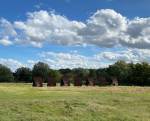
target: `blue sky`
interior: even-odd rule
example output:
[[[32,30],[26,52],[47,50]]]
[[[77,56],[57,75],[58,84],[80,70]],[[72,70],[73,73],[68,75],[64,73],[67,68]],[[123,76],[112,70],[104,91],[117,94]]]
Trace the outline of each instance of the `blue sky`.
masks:
[[[119,60],[124,60],[128,62],[141,62],[143,61],[150,62],[149,50],[150,46],[150,6],[149,8],[150,2],[149,0],[89,0],[85,2],[85,0],[29,0],[31,1],[23,0],[12,0],[14,1],[6,0],[1,0],[0,3],[0,63],[4,64],[12,69],[13,71],[17,68],[21,66],[26,66],[32,68],[33,64],[39,61],[45,62],[49,64],[51,68],[73,68],[77,67],[94,68],[105,67]]]
[[[137,16],[142,17],[149,17],[150,7],[149,9],[150,1],[148,0],[93,0],[89,0],[85,2],[85,0],[32,0],[28,1],[24,0],[20,1],[21,0],[12,0],[14,1],[6,0],[1,0],[0,9],[0,16],[8,19],[11,21],[17,20],[20,19],[26,19],[26,13],[29,12],[42,9],[47,10],[54,10],[58,13],[66,16],[71,19],[80,20],[85,20],[93,13],[97,10],[100,9],[113,9],[116,11],[129,18],[133,18]],[[39,6],[40,6],[40,8],[36,7]]]

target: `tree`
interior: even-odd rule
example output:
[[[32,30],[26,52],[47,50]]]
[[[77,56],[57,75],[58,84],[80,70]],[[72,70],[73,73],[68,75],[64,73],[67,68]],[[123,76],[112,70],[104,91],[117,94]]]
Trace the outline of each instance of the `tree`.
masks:
[[[64,85],[69,86],[70,86],[70,82],[72,78],[72,70],[70,69],[60,69],[59,71],[62,75],[61,82],[61,86],[66,86]]]
[[[60,80],[61,76],[60,72],[57,70],[49,69],[48,74],[48,79],[47,86],[56,86],[56,83]]]
[[[131,72],[129,76],[129,83],[132,85],[144,86],[145,85],[150,85],[150,65],[147,63],[143,62],[143,63],[132,64],[134,63],[129,64],[130,68],[131,68]]]
[[[18,82],[23,82],[27,83],[32,82],[32,72],[29,68],[25,67],[20,67],[22,68],[18,68],[15,73],[14,76],[15,74],[15,80]]]
[[[48,75],[49,68],[48,64],[42,62],[38,62],[38,63],[34,65],[32,72],[33,76],[37,76],[42,77],[45,81]]]
[[[96,72],[97,81],[96,84],[99,85],[103,86],[106,85],[110,84],[110,81],[109,76],[107,72],[107,68],[100,68],[102,69],[97,69]]]
[[[0,65],[0,82],[13,82],[14,80],[13,74],[12,74],[11,70],[7,67],[1,64]]]
[[[85,78],[85,70],[81,68],[77,68],[72,70],[73,74],[74,84],[76,86],[82,86],[84,78]]]
[[[89,72],[87,76],[86,85],[89,86],[87,85],[94,86],[95,85],[96,79],[96,69],[89,69]]]
[[[128,77],[129,72],[129,68],[128,64],[127,64],[123,61],[119,61],[114,64],[109,66],[108,70],[107,71],[110,76],[110,79],[111,77],[112,81],[116,81],[116,84],[119,80],[119,84],[126,84],[126,81]]]
[[[46,80],[48,76],[48,72],[49,68],[48,64],[42,63],[43,62],[38,62],[38,63],[34,65],[32,72],[33,78],[33,86],[42,87],[43,86],[43,82],[46,81]]]
[[[149,86],[150,86],[150,65],[148,63],[144,62],[142,64],[142,72],[143,82],[142,86],[146,85]]]

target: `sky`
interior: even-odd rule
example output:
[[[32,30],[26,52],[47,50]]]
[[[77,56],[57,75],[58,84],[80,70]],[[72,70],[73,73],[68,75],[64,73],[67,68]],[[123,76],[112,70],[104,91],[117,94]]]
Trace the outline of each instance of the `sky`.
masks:
[[[0,3],[0,64],[3,64],[9,67],[13,71],[22,66],[32,68],[34,64],[40,61],[47,63],[52,69],[69,68],[76,68],[80,67],[85,68],[102,68],[114,63],[119,60],[123,60],[127,62],[132,62],[137,63],[142,62],[146,62],[150,63],[150,0],[77,0],[14,0],[12,1],[8,0],[1,0]]]

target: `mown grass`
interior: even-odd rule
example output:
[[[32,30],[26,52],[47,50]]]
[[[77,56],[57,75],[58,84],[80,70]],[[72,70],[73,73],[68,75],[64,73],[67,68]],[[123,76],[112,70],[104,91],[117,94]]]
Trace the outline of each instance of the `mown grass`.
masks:
[[[30,84],[0,84],[0,121],[150,121],[150,87],[57,87],[49,88],[45,87],[41,88],[32,88]]]

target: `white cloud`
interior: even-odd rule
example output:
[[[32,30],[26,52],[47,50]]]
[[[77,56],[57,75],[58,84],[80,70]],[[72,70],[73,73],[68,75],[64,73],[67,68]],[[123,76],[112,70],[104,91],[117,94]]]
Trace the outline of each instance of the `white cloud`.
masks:
[[[23,63],[17,60],[13,59],[8,59],[0,58],[0,64],[3,64],[9,67],[13,71],[14,71],[18,68],[23,66],[24,67],[28,67],[32,69],[35,63],[39,62],[40,61],[49,64],[50,67],[54,69],[67,68],[79,68],[77,67],[86,68],[101,68],[109,66],[109,65],[114,63],[119,60],[123,60],[127,62],[131,62],[135,63],[146,62],[150,63],[150,50],[148,49],[124,49],[126,50],[108,51],[105,50],[101,52],[100,53],[89,56],[82,55],[77,52],[64,53],[60,52],[58,53],[49,51],[47,52],[43,52],[38,54],[39,59],[35,60],[25,60],[27,61]]]
[[[28,13],[28,17],[27,21],[24,22],[20,21],[16,21],[15,24],[16,29],[20,30],[24,33],[20,36],[18,40],[19,40],[23,43],[26,43],[34,45],[32,46],[39,45],[40,45],[40,48],[44,42],[48,42],[52,44],[70,45],[83,44],[93,44],[98,46],[102,46],[111,47],[118,43],[119,39],[119,36],[121,32],[126,30],[126,22],[127,24],[126,18],[121,15],[121,14],[117,13],[113,10],[109,9],[101,9],[103,10],[99,10],[87,20],[87,23],[80,22],[76,21],[71,21],[65,17],[60,15],[56,15],[55,13],[51,12],[50,13],[46,11],[41,10],[41,11],[30,13]]]
[[[10,22],[3,18],[1,18],[0,21],[0,37],[7,36],[16,36],[17,34],[13,26]]]
[[[13,26],[10,22],[3,18],[1,18],[0,21],[0,44],[6,46],[14,44],[13,43],[10,39],[11,38],[15,37],[17,34]]]
[[[43,52],[38,55],[40,56],[42,61],[47,63],[49,64],[51,68],[57,68],[55,69],[64,68],[76,68],[80,67],[85,68],[98,68],[106,66],[106,64],[104,63],[102,63],[93,56],[92,57],[88,57],[83,55],[81,55],[77,53],[63,53],[47,52]]]
[[[102,9],[97,11],[89,18],[84,22],[70,20],[64,16],[55,13],[42,10],[28,13],[27,20],[25,21],[14,21],[12,25],[10,22],[5,19],[0,19],[0,39],[2,40],[7,37],[9,41],[13,43],[20,44],[29,44],[36,47],[41,47],[45,44],[71,45],[76,45],[80,44],[85,45],[90,45],[90,44],[101,47],[105,47],[110,48],[116,46],[123,46],[133,48],[146,49],[144,48],[150,49],[150,18],[136,18],[130,20],[115,11],[111,9]]]
[[[75,52],[67,53],[63,53],[47,52],[43,52],[38,54],[39,58],[40,59],[34,60],[25,60],[27,61],[23,63],[17,60],[9,58],[10,59],[0,58],[0,64],[2,64],[8,67],[14,72],[17,68],[24,67],[28,67],[32,69],[34,65],[35,64],[40,61],[48,64],[51,68],[55,69],[66,68],[76,68],[80,67],[85,68],[94,68],[105,67],[108,65],[104,63],[102,63],[97,59],[93,56],[92,57],[88,57],[83,55],[81,55]]]
[[[47,52],[43,52],[39,54],[40,58],[40,60],[47,63],[53,68],[75,68],[79,67],[86,68],[99,68],[106,67],[111,64],[115,63],[116,61],[123,60],[126,62],[135,62],[133,63],[148,62],[149,64],[150,60],[150,50],[146,49],[124,49],[126,50],[110,51],[105,51],[105,50],[97,54],[95,54],[91,56],[86,56],[76,53],[65,53]]]
[[[0,64],[2,64],[8,67],[13,71],[15,71],[17,68],[22,67],[26,66],[17,60],[9,58],[10,59],[0,58]]]
[[[76,44],[80,43],[81,38],[77,35],[77,30],[83,28],[85,25],[81,22],[73,21],[69,21],[66,17],[54,14],[55,13],[51,13],[42,10],[38,12],[28,13],[28,19],[26,22],[18,21],[15,22],[15,27],[23,32],[23,36],[20,37],[20,41],[22,41],[21,38],[25,38],[23,39],[28,42],[33,45],[35,45],[31,42],[40,43],[44,43],[45,41],[50,43],[53,44],[69,45]]]
[[[109,48],[115,46],[125,46],[135,48],[142,48],[142,49],[150,47],[150,39],[149,35],[150,31],[150,19],[148,18],[136,18],[132,20],[129,20],[125,17],[115,11],[111,9],[103,9],[96,12],[85,22],[74,21],[70,20],[63,16],[55,14],[54,12],[49,12],[41,10],[41,11],[30,13],[28,13],[28,19],[24,22],[20,21],[16,21],[15,24],[16,29],[20,30],[23,34],[17,39],[21,41],[21,43],[25,43],[33,45],[33,46],[42,47],[43,43],[57,44],[64,45],[88,44],[97,45],[95,46],[103,47],[107,47]]]
[[[150,63],[150,18],[135,18],[130,20],[115,11],[111,9],[103,9],[97,11],[89,18],[84,22],[70,20],[64,16],[55,13],[42,10],[34,12],[28,13],[27,19],[24,21],[15,21],[12,23],[7,20],[3,18],[0,19],[0,44],[6,46],[16,44],[20,44],[31,45],[35,47],[41,47],[45,44],[70,45],[94,45],[100,47],[112,48],[110,51],[104,51],[99,53],[92,56],[88,56],[78,54],[78,52],[64,53],[44,52],[40,54],[40,59],[35,61],[33,60],[29,60],[24,64],[16,60],[12,59],[5,59],[1,58],[0,63],[4,64],[9,67],[13,70],[21,66],[26,66],[31,68],[36,62],[41,61],[48,63],[52,68],[74,68],[78,67],[89,68],[95,68],[104,67],[115,62],[119,60],[124,60],[127,62],[140,62],[145,61]],[[118,47],[122,50],[113,51],[112,47]]]
[[[40,2],[41,3],[39,3],[33,6],[37,9],[41,9],[41,8],[44,4]]]
[[[0,39],[0,44],[6,46],[12,45],[13,43],[7,38],[9,37],[5,37],[5,38]]]
[[[87,21],[86,27],[80,30],[79,33],[83,38],[85,43],[92,44],[102,47],[112,47],[119,43],[119,38],[121,33],[125,31],[127,27],[127,22],[126,18],[121,15],[122,14],[117,13],[113,10],[109,9],[101,9],[103,10],[99,10],[90,17]]]
[[[128,22],[128,26],[127,30],[122,37],[120,43],[124,46],[135,48],[137,48],[146,49],[144,48],[150,49],[150,18],[136,18]]]
[[[105,51],[100,53],[94,56],[97,58],[97,59],[105,61],[110,61],[108,62],[113,63],[119,60],[123,60],[127,62],[135,62],[133,63],[142,62],[146,62],[150,63],[150,50],[148,49],[126,49],[126,50],[110,51]]]

